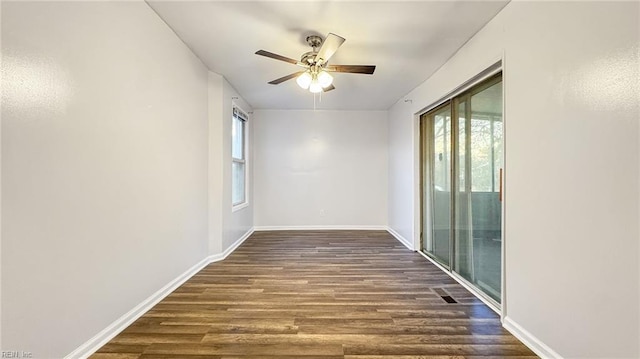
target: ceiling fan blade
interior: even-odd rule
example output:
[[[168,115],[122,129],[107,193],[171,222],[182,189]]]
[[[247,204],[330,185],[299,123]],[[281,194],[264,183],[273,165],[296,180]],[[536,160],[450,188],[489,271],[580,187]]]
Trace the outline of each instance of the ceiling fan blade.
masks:
[[[254,54],[267,57],[286,62],[290,63],[295,64],[297,65],[299,61],[283,56],[263,50],[259,50]]]
[[[316,62],[327,63],[328,61],[342,44],[345,42],[345,39],[333,33],[329,33],[323,42],[321,47],[316,56],[315,60]]]
[[[323,89],[323,92],[327,92],[335,89],[335,86],[333,85],[329,85],[328,87]]]
[[[325,70],[332,72],[352,73],[365,74],[373,74],[375,70],[376,66],[374,65],[330,65],[325,67]]]
[[[289,75],[270,81],[269,84],[276,85],[286,81],[294,78],[297,77],[303,73],[305,72],[303,71],[298,71],[300,72],[293,73]]]

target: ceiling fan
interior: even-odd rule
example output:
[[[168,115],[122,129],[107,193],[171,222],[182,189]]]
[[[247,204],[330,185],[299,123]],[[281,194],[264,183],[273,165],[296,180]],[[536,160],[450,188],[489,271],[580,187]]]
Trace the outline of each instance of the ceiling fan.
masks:
[[[307,52],[302,55],[300,61],[273,53],[263,50],[259,50],[255,54],[294,64],[305,69],[277,79],[269,82],[269,84],[276,85],[291,79],[295,78],[299,86],[313,93],[326,92],[336,88],[332,85],[333,77],[330,72],[352,73],[363,74],[373,74],[375,70],[375,66],[371,65],[329,65],[328,61],[345,41],[345,39],[333,33],[329,33],[324,41],[320,36],[314,35],[307,36],[306,41],[312,48],[312,51]]]

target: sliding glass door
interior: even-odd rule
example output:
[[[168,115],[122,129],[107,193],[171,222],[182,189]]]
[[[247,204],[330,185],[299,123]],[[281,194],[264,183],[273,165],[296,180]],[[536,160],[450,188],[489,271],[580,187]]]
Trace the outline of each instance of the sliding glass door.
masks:
[[[423,231],[423,251],[479,289],[484,295],[497,303],[501,301],[502,229],[502,170],[503,164],[502,83],[500,74],[481,83],[421,117]]]
[[[429,253],[442,264],[449,267],[451,250],[450,242],[452,233],[451,228],[451,217],[450,213],[451,205],[451,151],[452,135],[451,108],[448,104],[431,112],[421,126],[424,133],[422,145],[424,151],[423,160],[423,177],[427,186],[423,186],[423,192],[429,200],[423,202],[423,221],[424,225],[428,224],[429,232],[423,239],[423,250]]]

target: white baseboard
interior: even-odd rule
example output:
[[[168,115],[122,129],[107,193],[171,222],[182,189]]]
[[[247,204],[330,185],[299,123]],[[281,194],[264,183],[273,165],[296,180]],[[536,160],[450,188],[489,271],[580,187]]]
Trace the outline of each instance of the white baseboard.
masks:
[[[400,242],[411,251],[416,251],[411,243],[411,242],[406,239],[390,227],[386,227],[386,230]]]
[[[139,304],[79,347],[65,357],[65,359],[82,359],[87,358],[94,353],[157,304],[168,295],[198,272],[211,263],[223,260],[227,257],[249,237],[254,232],[253,228],[248,231],[221,254],[211,255],[207,257],[192,267]]]
[[[94,353],[154,306],[194,275],[210,263],[209,256],[192,267],[146,299],[121,317],[116,320],[100,332],[69,354],[64,359],[86,358]]]
[[[250,237],[253,233],[255,229],[251,228],[241,237],[237,240],[229,247],[222,253],[218,255],[213,255],[209,257],[210,259],[210,263],[216,262],[222,260],[226,258],[242,244],[246,239]]]
[[[258,226],[254,227],[255,231],[268,231],[291,230],[386,230],[387,226],[379,225],[321,225],[319,226]]]
[[[542,358],[557,359],[563,359],[560,355],[545,344],[540,340],[507,316],[508,317],[503,318],[503,327],[521,341],[528,347],[536,354]]]

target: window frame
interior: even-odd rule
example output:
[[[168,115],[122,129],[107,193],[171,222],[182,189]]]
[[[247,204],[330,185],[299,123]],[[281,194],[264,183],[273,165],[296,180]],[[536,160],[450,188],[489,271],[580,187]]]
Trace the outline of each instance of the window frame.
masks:
[[[234,102],[232,102],[231,133],[231,190],[232,212],[237,211],[246,207],[249,205],[248,176],[249,171],[248,146],[248,128],[249,114]],[[244,192],[243,200],[239,202],[233,202],[234,187],[236,184],[234,180],[233,171],[233,167],[236,163],[241,164],[244,168],[243,192]],[[233,133],[233,126],[237,118],[242,124],[242,157],[235,157],[234,152],[236,136]]]

